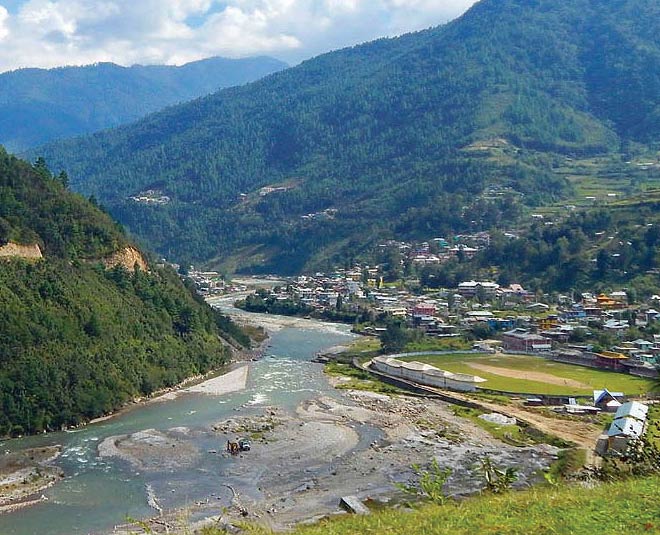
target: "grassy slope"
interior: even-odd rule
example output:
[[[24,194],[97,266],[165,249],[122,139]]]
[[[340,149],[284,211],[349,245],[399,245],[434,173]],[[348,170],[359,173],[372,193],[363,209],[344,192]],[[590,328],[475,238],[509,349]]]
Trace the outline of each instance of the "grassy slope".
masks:
[[[408,514],[400,511],[390,510],[369,516],[349,516],[311,526],[302,526],[293,531],[294,535],[360,535],[364,534],[395,535],[411,534],[422,535],[468,535],[481,534],[524,535],[586,535],[655,534],[660,533],[660,510],[657,505],[660,498],[660,477],[636,479],[586,489],[577,486],[554,488],[539,488],[497,496],[484,496],[442,506],[427,506]],[[254,528],[255,533],[269,533],[259,528]],[[204,535],[215,535],[211,529]]]
[[[469,419],[472,422],[488,432],[489,434],[507,444],[519,447],[527,445],[542,443],[547,443],[552,444],[558,447],[565,447],[566,443],[559,440],[553,439],[553,437],[536,432],[533,428],[521,424],[509,425],[502,425],[482,419],[479,416],[487,412],[481,410],[458,406],[453,406],[452,411],[458,416]]]
[[[519,356],[456,354],[457,355],[412,357],[411,360],[427,363],[455,373],[475,374],[488,380],[483,387],[497,390],[544,394],[591,394],[593,389],[604,388],[620,391],[633,395],[646,393],[653,387],[653,381],[628,375],[559,363],[535,357]],[[526,371],[540,372],[562,378],[575,380],[593,387],[589,389],[582,389],[527,380],[510,378],[488,373],[468,366],[467,362],[478,362],[490,366]]]

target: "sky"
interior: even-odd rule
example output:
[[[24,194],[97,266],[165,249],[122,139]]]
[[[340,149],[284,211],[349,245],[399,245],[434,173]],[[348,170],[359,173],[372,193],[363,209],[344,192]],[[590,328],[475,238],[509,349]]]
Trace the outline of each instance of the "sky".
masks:
[[[462,14],[476,0],[0,0],[0,72],[25,67],[52,67],[66,65],[80,65],[109,61],[123,65],[142,64],[181,64],[212,56],[238,57],[270,55],[293,64],[320,53],[386,36],[392,36],[441,24]]]

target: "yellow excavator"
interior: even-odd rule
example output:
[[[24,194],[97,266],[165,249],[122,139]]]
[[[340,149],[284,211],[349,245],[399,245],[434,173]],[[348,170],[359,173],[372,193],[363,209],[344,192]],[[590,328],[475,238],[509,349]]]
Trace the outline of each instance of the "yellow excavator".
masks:
[[[242,452],[250,451],[251,447],[251,444],[249,439],[245,437],[237,439],[236,441],[227,441],[226,451],[232,455],[237,455]]]

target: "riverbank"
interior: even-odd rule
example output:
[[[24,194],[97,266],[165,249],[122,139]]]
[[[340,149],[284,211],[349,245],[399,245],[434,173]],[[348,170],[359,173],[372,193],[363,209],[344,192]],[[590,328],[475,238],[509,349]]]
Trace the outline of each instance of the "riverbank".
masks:
[[[188,378],[177,385],[154,392],[151,396],[134,399],[123,407],[105,416],[94,419],[77,427],[78,428],[107,421],[148,404],[172,400],[186,393],[207,393],[217,395],[222,395],[222,389],[227,391],[223,393],[236,392],[245,389],[247,381],[247,372],[248,366],[239,360],[228,364],[221,370],[214,370],[204,375],[199,375]],[[237,366],[244,370],[234,376],[234,371],[225,371]],[[239,382],[235,385],[231,384],[235,380]]]
[[[298,316],[284,316],[250,312],[236,308],[231,308],[231,318],[239,323],[246,322],[251,325],[264,328],[268,333],[272,334],[286,328],[298,328],[310,330],[316,330],[328,332],[343,332],[340,327],[345,327],[347,324],[326,321],[315,319],[296,317]],[[233,302],[241,298],[244,294],[235,294],[230,296],[210,298],[207,301],[210,305],[220,309],[227,313],[229,308],[233,306]]]
[[[40,503],[44,499],[41,494],[64,478],[63,470],[53,464],[62,452],[59,446],[35,448],[12,453],[5,452],[0,458],[0,514],[11,512]],[[249,372],[249,364],[236,364],[237,368],[221,375],[212,374],[207,380],[202,377],[191,378],[177,387],[147,399],[137,400],[112,414],[92,421],[85,425],[104,422],[148,404],[169,401],[186,394],[203,394],[211,396],[221,396],[246,389]],[[99,447],[99,457],[115,455],[125,459],[125,456],[117,455],[118,451],[112,442],[104,441]],[[150,446],[164,442],[173,447],[172,443],[146,432],[136,439]],[[184,449],[180,448],[176,452],[181,455]],[[180,462],[175,459],[173,463]]]
[[[260,358],[269,345],[271,337],[267,337],[255,348],[241,352],[234,352],[234,361],[221,371],[216,370],[203,376],[189,377],[177,386],[156,391],[150,397],[138,398],[112,413],[70,429],[70,431],[77,431],[90,425],[105,423],[148,405],[171,401],[185,395],[194,395],[223,396],[245,390],[248,380],[250,364],[245,363]],[[58,456],[52,455],[43,458],[36,450],[25,450],[24,452],[11,455],[7,454],[2,457],[3,463],[0,467],[0,513],[8,513],[40,503],[45,499],[42,494],[45,490],[58,483],[63,477],[63,471],[53,464]],[[278,321],[278,318],[267,318],[268,332],[273,333],[289,327],[301,326],[302,328],[334,332],[334,328],[328,329],[327,325],[319,325],[313,321]],[[177,443],[167,440],[173,437],[150,436],[150,430],[146,430],[144,436],[137,436],[134,445],[138,450],[141,443],[147,444],[166,443],[174,450]],[[263,318],[254,315],[246,320],[252,325],[260,326]],[[18,462],[24,453],[35,458],[30,462]],[[105,442],[103,456],[109,456],[106,450],[112,450],[113,444]],[[128,437],[119,437],[129,443]],[[117,455],[117,457],[127,460],[125,456]],[[178,452],[183,453],[184,449],[179,447]]]
[[[244,390],[247,385],[249,365],[243,364],[234,370],[224,374],[201,382],[197,382],[191,386],[180,388],[154,399],[153,401],[159,401],[175,399],[180,395],[196,393],[219,396]]]
[[[267,406],[276,406],[290,414],[302,400],[332,392],[319,366],[309,362],[312,356],[329,347],[343,343],[349,339],[345,330],[326,332],[325,326],[314,329],[284,328],[274,332],[264,348],[265,357],[249,363],[248,389],[219,396],[196,393],[180,395],[175,400],[146,402],[132,406],[102,423],[66,432],[8,441],[5,447],[14,451],[39,445],[62,444],[62,456],[54,463],[65,470],[66,479],[44,493],[48,500],[18,512],[0,517],[0,533],[41,533],[45,518],[49,519],[49,534],[68,535],[74,532],[102,534],[128,518],[142,519],[154,514],[152,494],[164,510],[181,510],[191,503],[208,499],[219,507],[228,505],[232,492],[217,479],[225,464],[235,461],[223,456],[227,439],[243,435],[241,430],[227,434],[211,431],[214,424],[231,418],[258,415]],[[111,437],[119,437],[117,447],[127,453],[140,453],[140,449],[160,449],[160,459],[136,465],[124,457],[100,455],[98,446]],[[190,459],[188,463],[178,463],[178,450]],[[246,365],[242,362],[229,366],[229,372]],[[257,444],[260,439],[257,431],[252,443]]]
[[[218,476],[218,486],[232,488],[232,498],[215,493],[197,501],[184,510],[178,509],[165,513],[141,526],[125,526],[113,533],[122,534],[147,532],[162,533],[182,528],[181,518],[188,525],[201,526],[207,523],[255,522],[274,530],[286,530],[301,522],[312,521],[328,515],[341,514],[339,503],[342,496],[354,495],[364,500],[390,505],[404,499],[396,484],[415,481],[412,464],[427,465],[434,459],[453,471],[445,489],[450,495],[463,496],[479,491],[483,485],[483,478],[474,468],[487,456],[498,468],[515,467],[519,472],[518,486],[530,485],[542,479],[542,474],[557,458],[559,449],[543,444],[519,448],[502,442],[470,420],[456,415],[451,405],[443,402],[400,395],[390,396],[361,391],[344,390],[333,392],[333,396],[315,396],[287,412],[278,407],[265,407],[258,414],[242,415],[221,421],[202,433],[209,437],[217,437],[216,445],[246,435],[253,440],[252,449],[235,458],[218,452],[224,460]],[[161,461],[151,458],[160,448],[144,444],[135,450],[134,445],[146,438],[146,443],[155,440],[165,444],[174,439],[185,441],[169,448],[185,451],[187,439],[182,429],[172,429],[160,437],[148,436],[123,437],[118,443],[120,451],[116,455],[143,469]],[[300,318],[254,314],[236,310],[231,313],[240,320],[256,323],[272,333],[287,328],[332,331],[338,325]],[[228,306],[231,298],[224,298],[218,305]]]
[[[19,509],[41,502],[44,496],[38,497],[41,493],[64,478],[62,470],[52,465],[62,451],[59,445],[50,447],[36,448],[11,453],[5,451],[0,458],[0,514],[13,512]]]

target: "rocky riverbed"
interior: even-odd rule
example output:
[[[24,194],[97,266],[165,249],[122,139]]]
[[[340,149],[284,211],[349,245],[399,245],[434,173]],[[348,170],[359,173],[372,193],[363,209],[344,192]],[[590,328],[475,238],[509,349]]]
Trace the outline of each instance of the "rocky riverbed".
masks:
[[[518,486],[525,486],[542,478],[541,473],[557,459],[558,449],[546,445],[518,448],[500,442],[472,422],[454,415],[449,405],[438,401],[402,396],[391,397],[367,392],[349,391],[342,398],[320,397],[301,403],[292,414],[273,407],[264,408],[260,414],[233,418],[219,422],[205,432],[217,435],[219,442],[241,436],[253,437],[251,451],[230,458],[219,474],[219,483],[229,486],[234,494],[229,509],[222,513],[217,499],[202,500],[188,508],[188,518],[204,522],[255,521],[276,530],[284,530],[296,523],[340,513],[339,501],[342,496],[355,495],[364,500],[395,501],[404,497],[394,484],[414,482],[413,464],[428,465],[435,457],[441,467],[451,468],[452,473],[446,485],[447,494],[458,497],[476,492],[484,486],[484,479],[479,469],[480,461],[488,456],[498,468],[515,467],[519,474]],[[116,443],[120,455],[129,455],[137,466],[150,466],[160,454],[150,446],[135,450],[135,438],[125,447],[121,441]],[[156,532],[163,532],[176,524],[182,512],[176,511],[156,519],[148,526]],[[135,532],[135,526],[122,532]],[[184,444],[178,443],[174,449],[183,448]],[[177,437],[185,443],[185,435]]]

